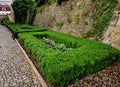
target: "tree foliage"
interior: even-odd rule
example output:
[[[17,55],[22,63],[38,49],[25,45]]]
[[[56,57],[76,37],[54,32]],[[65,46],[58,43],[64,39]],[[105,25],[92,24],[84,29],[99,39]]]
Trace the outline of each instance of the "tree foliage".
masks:
[[[15,18],[15,22],[18,23],[27,23],[25,22],[30,23],[32,22],[29,22],[29,19],[31,19],[31,17],[35,16],[32,14],[35,13],[35,9],[34,6],[35,8],[35,3],[31,0],[15,0],[12,5],[13,11],[14,9]],[[29,17],[27,17],[28,15]],[[32,13],[31,14],[31,12],[32,12]],[[30,16],[30,15],[31,15],[32,16]],[[31,20],[31,21],[32,21],[33,20]]]
[[[48,4],[52,2],[52,1],[56,1],[54,0],[35,0],[35,1],[37,4],[37,6],[41,6],[47,3]],[[62,2],[67,0],[56,0],[57,4],[61,5]]]
[[[62,2],[67,0],[57,0],[57,2],[60,6]]]
[[[45,4],[48,0],[35,0],[35,1],[37,4],[37,6],[40,6]]]

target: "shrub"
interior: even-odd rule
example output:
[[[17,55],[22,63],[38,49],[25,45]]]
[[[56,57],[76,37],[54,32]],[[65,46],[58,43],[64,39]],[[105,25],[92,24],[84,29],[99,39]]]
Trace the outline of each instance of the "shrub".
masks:
[[[46,31],[44,32],[24,33],[20,33],[18,36],[20,43],[24,45],[27,51],[29,51],[33,56],[36,61],[39,68],[42,73],[47,79],[50,83],[56,87],[63,87],[71,83],[75,82],[81,78],[91,73],[96,72],[110,65],[116,60],[119,58],[120,52],[120,51],[112,47],[105,44],[102,44],[99,42],[94,41],[77,37],[59,33],[58,32],[48,31]],[[74,49],[61,52],[61,51],[57,49],[55,50],[50,47],[43,42],[44,41],[39,40],[36,36],[45,37],[55,41],[57,43],[65,44],[67,47],[71,47]]]
[[[4,17],[2,20],[1,24],[4,25],[8,26],[6,25],[10,24],[14,24],[10,21],[9,21],[8,17]]]
[[[27,32],[31,32],[42,31],[46,31],[47,29],[40,27],[30,25],[26,24],[19,24],[13,23],[8,20],[8,18],[4,18],[2,21],[2,24],[6,26],[14,33],[18,33]]]

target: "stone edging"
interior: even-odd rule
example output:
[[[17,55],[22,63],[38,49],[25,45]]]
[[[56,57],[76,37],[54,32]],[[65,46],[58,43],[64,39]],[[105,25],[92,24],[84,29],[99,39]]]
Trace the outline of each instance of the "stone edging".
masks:
[[[23,53],[25,56],[30,65],[37,77],[39,81],[42,86],[43,87],[48,87],[46,83],[40,74],[37,70],[36,68],[32,62],[29,58],[28,56],[19,43],[17,39],[15,39],[15,40]]]

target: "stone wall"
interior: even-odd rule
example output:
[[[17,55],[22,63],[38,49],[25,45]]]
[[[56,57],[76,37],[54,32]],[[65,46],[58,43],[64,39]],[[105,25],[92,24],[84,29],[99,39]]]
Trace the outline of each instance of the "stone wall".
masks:
[[[107,29],[106,28],[106,32],[104,34],[102,42],[110,45],[116,48],[120,49],[120,13],[119,15],[120,9],[119,10],[120,7],[120,1],[116,7],[115,12],[114,10],[114,15],[112,17],[110,21],[110,23]]]
[[[14,13],[12,11],[12,13],[8,15],[9,20],[14,23],[15,21],[14,17]]]
[[[39,26],[40,26],[51,29],[57,31],[70,34],[78,36],[82,36],[82,34],[83,34],[89,30],[90,30],[92,26],[92,22],[91,17],[92,14],[89,14],[91,10],[93,7],[93,3],[91,3],[91,0],[70,0],[66,2],[61,3],[63,4],[62,5],[58,5],[55,3],[52,4],[45,7],[44,9],[40,10],[39,11],[40,7],[37,11],[37,13],[34,20],[33,24]]]
[[[15,21],[14,12],[11,6],[10,5],[11,11],[11,12],[8,16],[9,20],[14,23]]]

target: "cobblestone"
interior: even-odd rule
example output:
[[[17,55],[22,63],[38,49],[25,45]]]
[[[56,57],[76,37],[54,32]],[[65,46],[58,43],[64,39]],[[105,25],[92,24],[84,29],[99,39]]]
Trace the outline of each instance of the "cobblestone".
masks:
[[[11,36],[12,36],[11,32],[5,27],[1,25],[0,26],[0,87],[40,87],[40,84],[38,80],[36,79],[35,78],[35,74],[31,71],[32,69],[29,64],[27,60],[26,60],[24,55],[17,44],[12,38]]]

